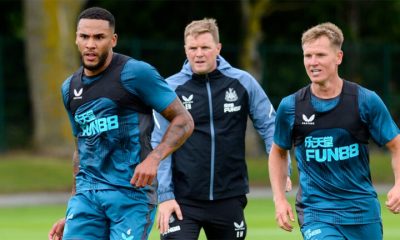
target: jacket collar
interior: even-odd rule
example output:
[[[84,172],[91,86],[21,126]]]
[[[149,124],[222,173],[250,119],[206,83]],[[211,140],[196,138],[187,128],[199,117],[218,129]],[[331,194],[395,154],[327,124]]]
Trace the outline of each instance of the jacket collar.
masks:
[[[196,81],[204,82],[209,81],[213,81],[219,78],[223,75],[222,74],[218,69],[216,69],[211,72],[206,74],[198,74],[192,73],[192,79]]]

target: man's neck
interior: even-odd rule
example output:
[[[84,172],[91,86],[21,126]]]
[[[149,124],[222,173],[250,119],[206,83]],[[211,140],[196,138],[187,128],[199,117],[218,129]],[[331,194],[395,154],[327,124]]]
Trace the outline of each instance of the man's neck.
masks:
[[[343,81],[341,78],[337,77],[334,81],[328,81],[321,83],[312,83],[311,86],[311,92],[317,97],[323,99],[330,99],[339,96],[342,90],[343,85]]]

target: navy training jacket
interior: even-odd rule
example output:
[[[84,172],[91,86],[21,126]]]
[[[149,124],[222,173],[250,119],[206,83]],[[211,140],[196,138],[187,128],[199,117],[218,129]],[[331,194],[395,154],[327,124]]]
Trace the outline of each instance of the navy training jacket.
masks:
[[[187,60],[180,72],[166,79],[169,85],[173,88],[185,107],[191,114],[194,120],[195,128],[191,137],[175,152],[160,163],[158,173],[159,189],[159,203],[174,198],[179,199],[210,200],[223,199],[243,195],[249,192],[248,176],[245,158],[245,135],[248,116],[252,121],[254,126],[265,143],[266,152],[269,152],[272,142],[274,130],[275,111],[266,94],[259,84],[249,73],[233,67],[220,56],[217,57],[218,65],[217,69],[207,75],[198,75],[193,73]],[[168,126],[168,122],[160,115],[156,113],[156,126],[152,136],[153,148],[160,142],[164,132]]]

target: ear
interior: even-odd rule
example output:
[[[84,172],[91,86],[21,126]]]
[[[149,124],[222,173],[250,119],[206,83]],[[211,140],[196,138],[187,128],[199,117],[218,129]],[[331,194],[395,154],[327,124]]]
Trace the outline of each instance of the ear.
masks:
[[[188,53],[186,44],[185,43],[184,47],[184,51],[187,57]]]
[[[342,62],[344,54],[342,50],[338,50],[337,53],[337,63],[336,61],[337,65],[340,65]]]
[[[118,35],[114,33],[112,40],[112,46],[115,47],[117,45]]]
[[[222,44],[220,43],[218,43],[217,46],[218,55],[219,55],[222,48]]]

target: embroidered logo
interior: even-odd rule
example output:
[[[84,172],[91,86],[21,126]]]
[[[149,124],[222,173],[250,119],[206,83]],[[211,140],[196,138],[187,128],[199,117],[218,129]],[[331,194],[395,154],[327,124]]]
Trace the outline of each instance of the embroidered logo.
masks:
[[[170,233],[176,232],[181,230],[181,229],[180,225],[176,225],[178,226],[170,227],[167,231],[167,232],[161,234],[164,236]]]
[[[235,222],[233,223],[235,228],[236,233],[236,237],[238,238],[242,238],[244,234],[245,228],[244,220],[243,222],[242,220],[240,224]]]
[[[72,212],[71,214],[69,214],[66,218],[66,220],[69,220],[73,219],[74,215]]]
[[[170,224],[174,222],[175,220],[175,218],[171,215],[169,219],[169,222]]]
[[[78,89],[80,90],[74,89],[73,93],[74,91],[74,95],[73,100],[82,99],[83,88]]]
[[[315,118],[315,114],[314,114],[309,117],[308,117],[304,114],[302,114],[302,121],[303,119],[302,125],[312,125],[316,124],[314,122]]]
[[[238,97],[235,90],[233,88],[229,88],[227,92],[226,90],[225,96],[225,100],[228,102],[233,102],[238,100]]]
[[[321,229],[317,229],[313,230],[309,229],[306,232],[305,230],[304,236],[305,234],[305,239],[311,239],[313,237],[322,233]]]
[[[130,236],[131,234],[131,229],[128,229],[126,233],[127,234],[123,233],[121,234],[122,240],[133,240],[134,238],[134,236]]]
[[[187,110],[188,110],[192,109],[193,99],[193,94],[192,94],[188,97],[187,97],[183,95],[182,96],[182,100],[183,100],[182,104],[184,105]]]
[[[241,110],[241,106],[235,106],[234,102],[238,100],[238,97],[235,90],[233,88],[229,88],[227,92],[226,90],[225,97],[225,101],[229,102],[228,103],[224,103],[224,113],[229,112],[237,112]]]

